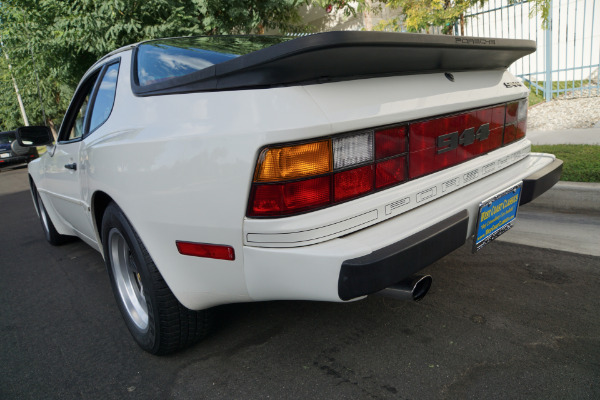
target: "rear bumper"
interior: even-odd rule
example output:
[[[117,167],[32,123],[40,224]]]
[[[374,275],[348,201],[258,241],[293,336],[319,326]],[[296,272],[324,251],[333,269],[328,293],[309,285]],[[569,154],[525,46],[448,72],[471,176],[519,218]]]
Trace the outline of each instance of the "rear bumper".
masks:
[[[460,247],[465,243],[469,224],[469,213],[464,210],[449,218],[401,241],[362,257],[344,261],[341,268],[338,286],[338,292],[340,299],[347,300],[376,292],[401,281]],[[524,179],[520,205],[528,203],[552,187],[560,178],[563,162],[556,158],[552,163]],[[401,265],[407,267],[397,268]]]
[[[559,159],[555,159],[554,161],[545,167],[524,179],[522,192],[520,201],[520,205],[527,204],[548,190],[558,182],[562,173],[563,161]]]
[[[253,300],[297,299],[308,300],[341,301],[353,299],[379,291],[406,278],[463,245],[474,233],[480,202],[521,181],[524,182],[522,205],[530,201],[549,188],[559,179],[562,163],[550,155],[533,153],[524,159],[492,175],[398,216],[353,233],[313,245],[291,248],[271,248],[244,246],[244,270],[248,293]]]
[[[386,288],[401,281],[460,247],[464,245],[469,223],[469,213],[465,210],[416,234],[372,253],[361,257],[344,261],[341,267],[338,285],[338,292],[340,299],[347,300],[376,292]],[[399,269],[398,266],[406,266]]]

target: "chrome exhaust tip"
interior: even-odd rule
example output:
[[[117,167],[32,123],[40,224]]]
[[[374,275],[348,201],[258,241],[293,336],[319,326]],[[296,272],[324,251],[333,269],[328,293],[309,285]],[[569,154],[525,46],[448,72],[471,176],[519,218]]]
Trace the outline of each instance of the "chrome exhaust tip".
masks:
[[[377,295],[402,300],[406,300],[419,301],[425,297],[431,287],[432,281],[432,277],[428,275],[423,276],[421,275],[417,275],[375,293]]]

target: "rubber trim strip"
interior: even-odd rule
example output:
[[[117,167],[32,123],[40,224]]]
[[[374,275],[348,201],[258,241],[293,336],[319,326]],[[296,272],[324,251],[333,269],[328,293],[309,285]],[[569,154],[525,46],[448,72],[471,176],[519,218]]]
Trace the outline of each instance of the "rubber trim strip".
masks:
[[[555,159],[553,162],[523,180],[523,186],[519,205],[527,204],[548,190],[558,182],[562,173],[563,161],[559,159]]]
[[[344,261],[341,267],[338,284],[338,294],[341,300],[348,300],[380,291],[407,278],[420,270],[460,247],[465,243],[468,229],[469,215],[467,209],[460,212],[409,237],[364,256]]]

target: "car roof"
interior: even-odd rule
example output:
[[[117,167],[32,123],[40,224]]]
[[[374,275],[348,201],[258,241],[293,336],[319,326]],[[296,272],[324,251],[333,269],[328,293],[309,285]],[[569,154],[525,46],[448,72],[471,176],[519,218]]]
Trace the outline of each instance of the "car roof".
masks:
[[[138,42],[138,43],[127,45],[112,51],[101,58],[97,61],[88,69],[84,75],[84,77],[88,75],[92,70],[96,69],[96,67],[102,64],[108,59],[112,57],[117,54],[125,52],[134,48],[140,44],[142,42]]]

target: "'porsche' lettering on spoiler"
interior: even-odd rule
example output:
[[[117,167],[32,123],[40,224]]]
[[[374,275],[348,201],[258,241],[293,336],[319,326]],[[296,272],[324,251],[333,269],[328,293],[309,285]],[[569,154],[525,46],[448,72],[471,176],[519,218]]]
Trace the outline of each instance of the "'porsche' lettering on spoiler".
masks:
[[[184,76],[141,87],[132,79],[133,90],[136,95],[143,96],[201,91],[230,90],[321,83],[384,76],[479,70],[504,69],[518,59],[535,51],[536,45],[535,41],[492,38],[482,38],[383,32],[358,32],[345,31],[322,33],[298,38],[247,54]],[[137,47],[132,55],[135,63]]]

